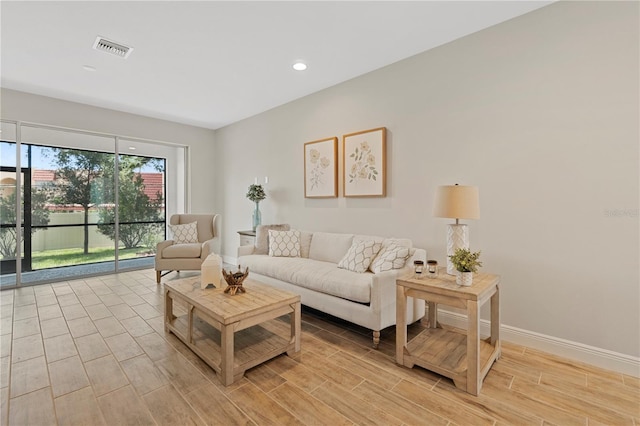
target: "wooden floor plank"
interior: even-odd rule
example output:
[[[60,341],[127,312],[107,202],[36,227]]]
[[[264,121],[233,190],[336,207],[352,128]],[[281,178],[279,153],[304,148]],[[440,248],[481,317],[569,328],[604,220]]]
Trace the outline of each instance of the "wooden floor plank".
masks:
[[[448,425],[449,421],[443,417],[439,416],[424,408],[414,404],[403,397],[378,386],[372,382],[364,381],[352,391],[358,397],[384,410],[384,411],[408,424]]]
[[[375,405],[355,396],[343,387],[333,382],[326,382],[311,393],[314,397],[332,408],[354,423],[360,425],[372,425],[387,426],[401,425],[403,422],[389,414]]]
[[[433,389],[433,392],[450,400],[458,406],[466,407],[496,419],[498,424],[513,425],[542,425],[543,419],[532,414],[527,413],[502,401],[490,398],[481,392],[477,397],[469,394],[455,387],[452,382],[443,380],[439,382]]]
[[[217,425],[236,426],[253,424],[250,418],[212,384],[209,383],[199,387],[186,395],[185,398],[201,417],[210,425]]]
[[[47,387],[12,399],[10,400],[9,409],[9,419],[8,424],[13,425],[56,425],[56,420],[55,411],[50,389]]]
[[[259,425],[300,425],[305,424],[280,405],[273,399],[254,385],[249,383],[233,391],[229,394],[229,398],[239,407]]]
[[[341,425],[351,425],[353,423],[337,411],[296,386],[287,382],[270,392],[270,395],[290,412],[305,424],[319,424],[336,426]]]
[[[57,420],[59,426],[89,425],[100,426],[107,426],[91,387],[84,388],[59,397],[54,399]]]
[[[157,426],[147,407],[135,393],[131,386],[127,386],[97,398],[102,413],[108,425],[142,425]]]
[[[451,401],[433,392],[425,390],[419,386],[406,380],[403,380],[391,390],[392,392],[420,406],[424,407],[434,414],[460,425],[494,425],[495,419],[482,413],[451,404]]]
[[[154,419],[159,426],[190,425],[204,425],[205,423],[193,409],[171,385],[166,385],[143,396],[143,399],[150,411]]]

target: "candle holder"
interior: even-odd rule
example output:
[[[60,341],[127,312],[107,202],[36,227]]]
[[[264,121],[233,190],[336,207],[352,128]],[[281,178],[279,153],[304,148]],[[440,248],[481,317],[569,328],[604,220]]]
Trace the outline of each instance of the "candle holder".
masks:
[[[414,263],[414,278],[417,279],[421,279],[424,277],[425,273],[424,261],[420,260],[415,260]]]
[[[435,260],[428,260],[427,263],[426,274],[429,278],[434,279],[438,277],[438,262]]]

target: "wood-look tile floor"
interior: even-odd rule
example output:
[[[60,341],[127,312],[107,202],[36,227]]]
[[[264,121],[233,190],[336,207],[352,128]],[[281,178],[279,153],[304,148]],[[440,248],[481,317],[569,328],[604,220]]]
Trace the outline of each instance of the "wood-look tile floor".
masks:
[[[597,368],[504,342],[502,357],[493,366],[478,398],[456,389],[450,380],[419,368],[409,369],[394,364],[394,327],[384,330],[379,350],[370,349],[371,337],[367,330],[311,311],[303,312],[302,352],[295,360],[283,355],[248,371],[244,378],[227,388],[220,384],[214,372],[172,335],[164,334],[162,287],[155,284],[153,269],[1,292],[0,387],[0,425],[88,425],[287,424],[474,425],[479,424],[640,425],[640,379]],[[419,332],[423,326],[415,323],[409,330],[411,336]]]

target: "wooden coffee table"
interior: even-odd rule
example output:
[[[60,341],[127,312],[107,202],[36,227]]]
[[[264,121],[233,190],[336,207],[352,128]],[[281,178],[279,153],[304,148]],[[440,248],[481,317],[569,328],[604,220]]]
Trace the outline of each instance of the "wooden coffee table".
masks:
[[[231,295],[224,293],[225,283],[220,288],[200,289],[200,277],[164,282],[165,290],[165,330],[174,334],[211,367],[217,372],[222,383],[226,386],[241,378],[246,370],[285,352],[290,356],[300,353],[301,313],[300,296],[274,288],[250,279],[245,280],[246,293]],[[289,324],[275,318],[289,314]]]

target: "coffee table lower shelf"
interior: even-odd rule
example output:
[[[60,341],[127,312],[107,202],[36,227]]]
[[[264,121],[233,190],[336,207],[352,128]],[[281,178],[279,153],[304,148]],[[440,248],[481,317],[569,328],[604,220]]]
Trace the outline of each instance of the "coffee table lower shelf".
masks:
[[[423,331],[406,344],[403,350],[403,365],[410,368],[416,365],[452,379],[456,387],[466,389],[468,363],[467,358],[467,334],[441,328],[431,328]],[[499,356],[500,349],[490,344],[490,339],[479,340],[480,350],[480,380],[484,379],[494,362]]]
[[[286,338],[282,337],[288,334],[290,329],[289,325],[278,319],[274,319],[237,332],[234,336],[234,348],[233,371],[234,382],[243,376],[245,371],[285,352],[295,352],[295,343]],[[217,373],[222,376],[221,335],[220,331],[196,316],[193,321],[192,342],[187,341],[188,315],[181,315],[167,325],[167,329],[177,337],[212,368]]]

